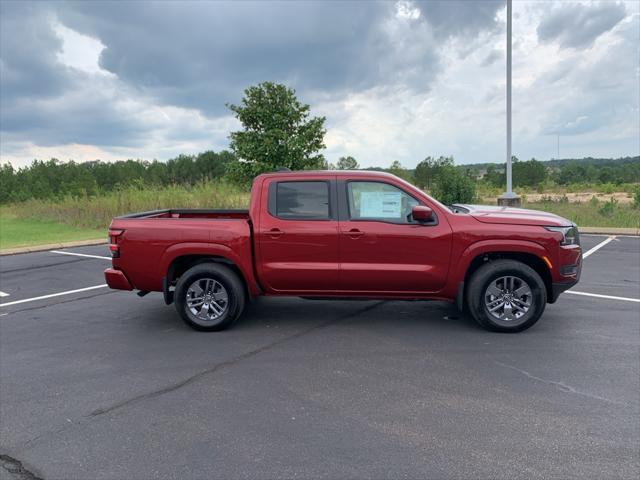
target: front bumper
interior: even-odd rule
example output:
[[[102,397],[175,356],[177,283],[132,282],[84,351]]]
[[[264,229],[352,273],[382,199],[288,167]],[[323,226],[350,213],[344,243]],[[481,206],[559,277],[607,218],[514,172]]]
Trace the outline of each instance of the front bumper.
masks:
[[[582,263],[582,259],[580,256],[580,262],[576,265],[577,269],[577,274],[570,280],[566,282],[562,282],[552,283],[551,293],[551,297],[548,299],[548,303],[554,303],[559,298],[560,294],[576,285],[579,281],[581,273]]]
[[[127,290],[132,291],[133,287],[127,278],[122,271],[111,268],[107,268],[104,272],[106,282],[108,286],[112,289]]]

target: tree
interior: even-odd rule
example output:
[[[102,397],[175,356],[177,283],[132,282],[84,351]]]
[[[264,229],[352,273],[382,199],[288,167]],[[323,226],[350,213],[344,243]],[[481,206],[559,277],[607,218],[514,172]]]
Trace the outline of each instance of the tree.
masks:
[[[415,171],[415,181],[418,187],[425,189],[429,191],[432,187],[435,180],[440,170],[444,167],[453,165],[454,163],[453,157],[445,157],[441,156],[437,159],[435,159],[430,156],[417,164]]]
[[[274,170],[278,167],[285,167],[295,170],[315,169],[325,167],[326,163],[320,151],[325,147],[323,139],[326,132],[324,128],[325,117],[310,117],[310,105],[299,103],[294,90],[284,85],[270,82],[265,82],[246,89],[240,105],[226,104],[242,124],[243,130],[230,133],[230,147],[241,162],[230,164],[229,173],[234,180],[246,184],[257,174]]]
[[[432,191],[433,196],[444,204],[463,203],[472,203],[476,195],[476,189],[474,181],[461,170],[452,165],[446,165],[441,167]]]
[[[545,181],[547,176],[546,166],[541,162],[535,159],[532,159],[527,161],[514,161],[512,165],[514,186],[528,186],[533,187],[537,186]]]
[[[394,161],[391,165],[387,171],[390,173],[410,182],[412,181],[412,176],[410,172],[405,168],[403,166],[399,161]]]
[[[352,156],[348,156],[346,157],[340,157],[337,163],[337,169],[342,170],[354,170],[359,169],[359,165],[355,158],[351,157]]]

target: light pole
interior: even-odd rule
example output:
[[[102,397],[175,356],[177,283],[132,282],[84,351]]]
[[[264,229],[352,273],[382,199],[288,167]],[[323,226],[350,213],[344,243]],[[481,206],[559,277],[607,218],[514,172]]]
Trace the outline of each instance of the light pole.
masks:
[[[507,0],[507,11],[506,15],[507,27],[507,36],[506,80],[506,172],[506,192],[498,198],[498,205],[511,206],[520,206],[522,200],[512,190],[512,163],[511,140],[512,120],[511,122],[512,108],[511,96],[512,90],[512,0]]]

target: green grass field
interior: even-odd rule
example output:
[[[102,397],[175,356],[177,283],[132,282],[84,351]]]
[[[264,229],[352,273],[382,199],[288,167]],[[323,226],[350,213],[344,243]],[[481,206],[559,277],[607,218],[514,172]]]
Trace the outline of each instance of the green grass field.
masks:
[[[627,228],[640,228],[640,209],[634,207],[628,204],[623,205],[612,202],[585,202],[579,203],[557,202],[524,202],[523,207],[525,208],[550,212],[571,220],[580,227],[604,227]]]
[[[103,229],[80,228],[53,221],[45,221],[28,218],[19,218],[10,213],[2,212],[0,215],[0,249],[4,249],[64,242],[106,238],[106,231]]]
[[[208,182],[191,187],[180,186],[164,187],[131,188],[99,196],[80,198],[67,197],[56,201],[29,200],[21,203],[3,206],[0,216],[0,249],[68,241],[104,238],[111,219],[115,216],[133,212],[167,208],[248,208],[249,192],[224,182]],[[629,203],[624,204],[613,201],[591,201],[576,203],[565,201],[545,201],[529,202],[525,201],[523,207],[552,212],[574,221],[581,227],[615,227],[640,228],[640,209]],[[496,201],[485,200],[488,205]]]

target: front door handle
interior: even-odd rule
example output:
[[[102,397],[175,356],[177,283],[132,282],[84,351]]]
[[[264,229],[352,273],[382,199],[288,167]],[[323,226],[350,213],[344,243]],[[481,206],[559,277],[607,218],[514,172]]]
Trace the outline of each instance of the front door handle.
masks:
[[[273,228],[267,232],[270,237],[274,239],[276,239],[280,237],[285,233],[277,228]]]
[[[345,233],[350,237],[354,239],[356,239],[364,235],[364,232],[354,228],[346,232]]]

